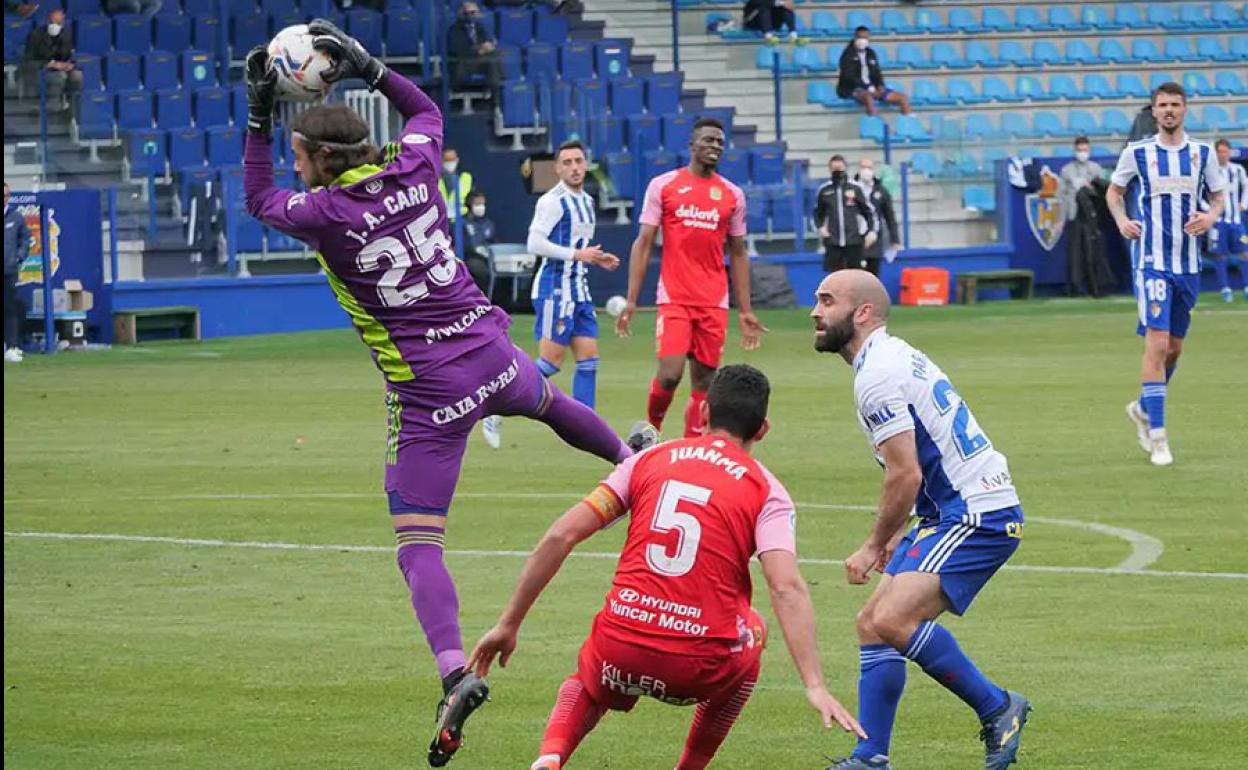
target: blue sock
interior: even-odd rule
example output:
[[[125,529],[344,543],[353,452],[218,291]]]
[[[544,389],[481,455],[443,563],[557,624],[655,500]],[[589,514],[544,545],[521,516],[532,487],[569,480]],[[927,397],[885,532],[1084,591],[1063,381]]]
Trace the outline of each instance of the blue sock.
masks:
[[[1212,257],[1212,261],[1218,283],[1218,289],[1224,289],[1229,288],[1228,259],[1225,257]]]
[[[889,756],[891,736],[898,707],[906,682],[906,662],[904,657],[887,644],[872,644],[860,646],[860,676],[858,690],[858,711],[859,721],[869,736],[868,740],[860,740],[853,752],[854,757],[868,759],[878,756]]]
[[[596,378],[599,359],[595,357],[577,361],[574,374],[572,391],[574,399],[592,409],[595,405],[596,385]]]
[[[927,674],[956,695],[974,710],[982,722],[999,711],[1008,703],[1006,693],[987,678],[961,650],[951,633],[930,620],[920,625],[910,640],[904,656],[917,663]]]
[[[1177,362],[1173,365],[1165,368],[1165,373],[1166,383],[1168,384],[1172,378],[1177,368]]]
[[[1139,401],[1141,408],[1148,417],[1150,430],[1162,430],[1165,426],[1165,403],[1167,386],[1165,382],[1143,382]]]
[[[544,377],[549,378],[558,373],[559,367],[544,358],[539,357],[536,364],[538,369]]]

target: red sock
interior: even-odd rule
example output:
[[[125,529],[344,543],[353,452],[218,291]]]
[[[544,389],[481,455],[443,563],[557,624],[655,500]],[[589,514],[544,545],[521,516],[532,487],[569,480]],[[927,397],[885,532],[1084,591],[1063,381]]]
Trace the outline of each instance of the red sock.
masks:
[[[657,378],[652,380],[649,393],[648,404],[648,420],[656,429],[661,429],[663,421],[674,397],[676,391],[663,389]]]
[[[744,681],[734,690],[725,696],[702,702],[696,707],[695,714],[677,770],[702,770],[707,767],[734,724],[752,693],[756,680],[757,671],[754,675]]]
[[[566,763],[581,741],[594,727],[607,709],[606,705],[594,701],[579,680],[572,676],[565,680],[560,689],[557,700],[549,719],[540,749],[542,756],[557,755],[561,766]]]
[[[691,391],[690,398],[685,413],[685,438],[697,437],[703,434],[703,425],[701,417],[701,407],[706,398],[706,391],[700,391],[695,389]]]

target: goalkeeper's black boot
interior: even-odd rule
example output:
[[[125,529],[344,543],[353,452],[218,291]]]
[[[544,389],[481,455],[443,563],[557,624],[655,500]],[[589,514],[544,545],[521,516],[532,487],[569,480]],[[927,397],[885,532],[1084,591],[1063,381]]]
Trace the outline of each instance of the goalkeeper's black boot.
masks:
[[[488,700],[489,688],[487,683],[471,672],[461,672],[457,679],[448,676],[449,685],[437,710],[437,729],[429,749],[428,762],[431,767],[444,767],[463,743],[463,727],[468,717]]]

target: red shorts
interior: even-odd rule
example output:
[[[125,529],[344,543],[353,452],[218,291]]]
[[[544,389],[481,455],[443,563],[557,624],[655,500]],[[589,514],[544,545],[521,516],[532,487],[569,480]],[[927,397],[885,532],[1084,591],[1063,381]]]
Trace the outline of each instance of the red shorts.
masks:
[[[757,680],[766,631],[764,622],[756,612],[751,612],[749,641],[738,651],[716,656],[689,656],[624,641],[611,632],[603,632],[597,619],[579,654],[576,677],[595,700],[613,710],[629,712],[641,696],[645,695],[672,705],[689,705],[713,699],[722,694],[731,698],[743,680]]]
[[[726,337],[729,311],[725,308],[680,305],[667,303],[659,305],[656,326],[656,339],[659,358],[674,356],[690,357],[711,368],[719,368]]]

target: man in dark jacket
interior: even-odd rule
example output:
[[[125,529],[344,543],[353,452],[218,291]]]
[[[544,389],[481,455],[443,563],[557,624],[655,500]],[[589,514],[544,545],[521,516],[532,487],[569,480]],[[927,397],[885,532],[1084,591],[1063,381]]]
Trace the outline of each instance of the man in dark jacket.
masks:
[[[461,8],[459,15],[448,31],[447,41],[449,58],[453,68],[453,82],[457,88],[472,84],[472,80],[483,75],[491,89],[496,89],[501,82],[501,65],[498,58],[496,43],[482,20],[482,13],[476,2],[465,2]]]
[[[747,0],[743,10],[743,28],[762,32],[766,41],[771,44],[778,40],[777,32],[782,28],[787,28],[790,41],[797,41],[796,20],[793,0]]]
[[[825,247],[823,268],[825,273],[847,268],[862,268],[864,249],[873,246],[878,238],[878,218],[866,192],[847,175],[847,164],[843,156],[836,154],[829,161],[830,180],[819,187],[813,218]]]
[[[467,206],[468,212],[464,219],[464,232],[465,246],[463,258],[474,280],[483,292],[488,292],[491,255],[491,245],[495,242],[496,230],[495,223],[487,217],[486,196],[481,190],[475,190],[467,195]]]
[[[1128,144],[1156,135],[1158,131],[1157,121],[1152,112],[1152,104],[1147,104],[1140,109],[1133,121],[1127,141]]]
[[[855,31],[854,39],[846,47],[840,56],[837,94],[843,99],[853,98],[863,104],[868,115],[877,115],[877,102],[884,102],[899,105],[902,114],[909,114],[911,110],[907,95],[886,86],[876,53],[869,46],[869,28],[860,25]]]
[[[24,217],[15,206],[10,206],[10,186],[4,183],[4,240],[3,244],[4,280],[3,310],[4,314],[4,357],[6,362],[16,363],[22,361],[22,352],[19,346],[19,335],[22,311],[16,287],[21,264],[29,252],[32,239]]]
[[[863,260],[865,269],[878,277],[881,257],[887,253],[890,260],[901,245],[893,201],[889,192],[875,174],[874,163],[870,158],[862,158],[859,163],[859,169],[854,179],[863,190],[879,218],[881,226],[878,228],[882,234],[871,247],[864,247]]]
[[[69,30],[64,11],[58,8],[49,12],[48,23],[33,30],[27,45],[27,60],[24,69],[32,91],[37,91],[39,70],[45,73],[48,97],[59,97],[64,93],[81,91],[83,79],[82,72],[76,68],[74,61],[73,41]]]

